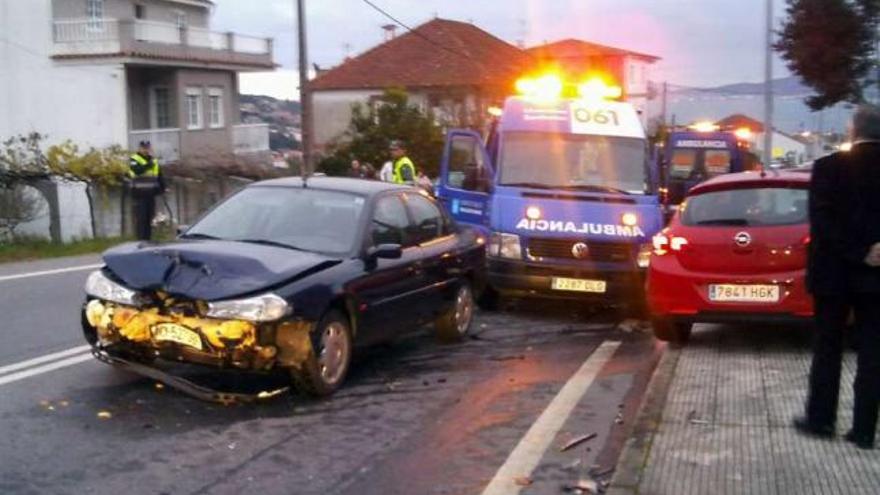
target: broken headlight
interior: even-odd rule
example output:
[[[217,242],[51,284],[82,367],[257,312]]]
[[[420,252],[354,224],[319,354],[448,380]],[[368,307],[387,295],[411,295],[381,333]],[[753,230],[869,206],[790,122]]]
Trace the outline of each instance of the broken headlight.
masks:
[[[208,303],[207,316],[212,318],[258,322],[275,321],[289,314],[291,308],[285,300],[277,295],[271,293],[242,299],[212,302]]]
[[[139,306],[139,302],[137,299],[137,292],[123,286],[109,279],[100,269],[91,273],[88,278],[85,285],[85,292],[90,296],[102,300],[130,306]]]

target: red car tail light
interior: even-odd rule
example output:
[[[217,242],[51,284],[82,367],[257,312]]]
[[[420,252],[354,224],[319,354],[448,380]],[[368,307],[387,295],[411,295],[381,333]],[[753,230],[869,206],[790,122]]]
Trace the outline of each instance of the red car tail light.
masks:
[[[653,241],[654,253],[659,256],[663,256],[671,251],[676,252],[681,252],[688,245],[688,241],[686,238],[678,236],[671,236],[661,233],[653,237]]]

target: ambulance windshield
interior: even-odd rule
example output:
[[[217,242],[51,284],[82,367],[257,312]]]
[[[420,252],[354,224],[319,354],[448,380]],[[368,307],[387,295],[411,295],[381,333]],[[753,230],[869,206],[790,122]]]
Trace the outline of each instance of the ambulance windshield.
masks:
[[[648,190],[646,172],[646,151],[644,139],[574,134],[557,134],[534,132],[509,132],[504,135],[500,161],[500,184],[565,189],[592,189],[622,192],[632,194],[645,194]]]

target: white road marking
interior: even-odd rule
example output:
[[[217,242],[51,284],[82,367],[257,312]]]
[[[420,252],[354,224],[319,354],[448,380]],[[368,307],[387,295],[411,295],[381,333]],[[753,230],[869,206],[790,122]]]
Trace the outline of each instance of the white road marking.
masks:
[[[44,276],[65,273],[97,269],[103,267],[103,264],[94,264],[90,265],[86,265],[48,270],[10,275],[0,276],[0,282],[14,280]]]
[[[89,351],[91,347],[90,345],[84,345],[53,353],[38,357],[17,363],[1,367],[0,368],[0,375],[2,375],[41,364],[74,355]]]
[[[519,493],[523,487],[517,485],[514,479],[530,476],[551,444],[569,416],[595,379],[600,371],[611,358],[621,342],[604,342],[591,355],[563,387],[520,441],[482,493],[482,495],[514,495]]]
[[[94,359],[90,352],[86,354],[79,355],[34,368],[29,369],[10,374],[0,377],[0,386],[27,378],[74,365]]]

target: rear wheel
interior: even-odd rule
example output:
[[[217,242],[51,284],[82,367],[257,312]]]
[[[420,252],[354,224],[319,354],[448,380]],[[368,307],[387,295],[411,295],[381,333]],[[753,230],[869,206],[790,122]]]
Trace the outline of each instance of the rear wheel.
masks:
[[[659,340],[667,342],[680,343],[686,343],[690,336],[692,329],[692,324],[678,322],[665,318],[660,319],[653,319],[652,324],[655,337]]]
[[[292,379],[297,390],[310,396],[326,396],[332,394],[343,383],[350,366],[353,347],[350,326],[348,320],[343,313],[336,310],[330,310],[321,320],[318,325],[318,334],[313,354],[300,370],[291,370]]]
[[[462,280],[456,293],[454,303],[447,312],[442,315],[435,321],[435,325],[438,337],[441,341],[448,342],[456,342],[462,340],[467,334],[470,328],[473,318],[476,303],[475,302],[471,285],[468,281]]]

